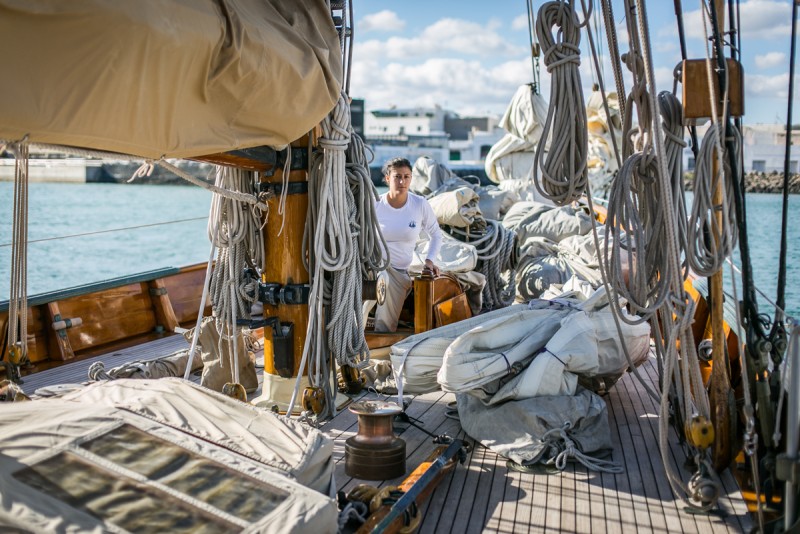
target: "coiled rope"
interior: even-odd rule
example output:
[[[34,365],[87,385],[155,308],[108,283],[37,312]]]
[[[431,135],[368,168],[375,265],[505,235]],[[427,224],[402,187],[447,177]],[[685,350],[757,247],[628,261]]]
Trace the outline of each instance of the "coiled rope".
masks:
[[[347,95],[342,94],[336,106],[321,123],[322,133],[318,141],[322,150],[312,155],[309,179],[309,206],[303,242],[304,249],[308,251],[306,266],[311,276],[311,290],[309,300],[309,319],[300,369],[308,363],[309,383],[325,391],[327,412],[333,414],[333,393],[330,386],[327,354],[329,349],[338,364],[360,368],[368,362],[369,352],[362,328],[361,295],[362,280],[358,238],[360,231],[355,200],[349,186],[346,170],[346,150],[350,142],[350,110]],[[289,403],[289,414],[294,407],[300,388],[299,376]],[[326,330],[328,344],[321,328],[325,323],[325,304],[329,305],[330,315]],[[326,282],[325,272],[330,273],[330,282]]]
[[[250,317],[250,308],[257,299],[257,278],[244,277],[245,267],[249,267],[251,272],[259,273],[264,261],[264,246],[261,237],[261,227],[262,213],[258,206],[249,206],[242,202],[214,193],[211,204],[208,227],[209,238],[217,251],[215,267],[212,274],[209,289],[215,316],[215,324],[220,337],[220,346],[226,337],[232,341],[227,346],[232,347],[231,366],[234,382],[239,383],[238,344],[236,339],[238,331],[237,317]],[[216,178],[216,186],[221,189],[239,192],[252,198],[256,198],[255,174],[238,168],[218,167]]]
[[[371,179],[366,153],[367,147],[360,136],[351,130],[350,135],[350,141],[346,154],[346,174],[357,208],[358,248],[362,264],[362,274],[366,279],[375,280],[379,272],[385,270],[389,264],[388,255],[384,256],[384,251],[388,249],[377,219],[375,207],[379,195]]]
[[[734,192],[727,158],[723,158],[722,168],[717,167],[718,173],[713,173],[713,165],[720,163],[715,151],[720,145],[720,139],[725,127],[722,123],[711,124],[703,139],[698,156],[693,186],[694,196],[691,212],[691,224],[688,229],[687,261],[692,270],[701,276],[708,277],[719,271],[725,261],[733,252],[736,246],[738,231],[736,222]],[[742,136],[736,128],[732,127],[734,132],[735,156],[737,162],[741,162]],[[714,193],[717,187],[723,187],[722,205],[714,205]],[[721,225],[716,215],[721,212]],[[734,175],[741,176],[741,170]]]
[[[670,390],[674,373],[675,381],[683,396],[683,421],[691,421],[690,411],[710,420],[710,408],[708,396],[700,372],[698,359],[691,330],[694,308],[694,302],[684,290],[680,273],[680,260],[677,234],[671,230],[664,233],[667,253],[671,266],[669,273],[672,293],[667,305],[660,312],[661,326],[665,335],[665,369],[660,410],[659,437],[662,458],[672,489],[690,506],[696,509],[707,510],[716,504],[715,500],[699,503],[693,500],[694,494],[683,482],[679,474],[670,466],[669,459],[668,435]],[[637,20],[642,42],[642,54],[651,107],[656,109],[655,78],[650,46],[649,26],[644,0],[635,0],[637,11]],[[660,200],[669,206],[673,206],[669,175],[663,139],[661,123],[654,119],[652,136],[658,168]],[[664,223],[668,229],[674,228],[674,215],[671,210],[664,210]],[[678,365],[678,352],[675,344],[679,338],[681,349],[681,364]],[[657,335],[659,329],[653,329]]]
[[[446,231],[458,239],[476,247],[478,259],[478,263],[475,270],[483,274],[487,280],[482,293],[482,309],[491,310],[506,307],[512,304],[516,296],[515,273],[517,260],[516,253],[516,233],[506,228],[497,221],[480,219],[479,223],[474,223],[467,231],[454,227],[449,227]]]
[[[544,52],[544,63],[552,78],[550,101],[547,117],[543,129],[542,139],[550,139],[549,150],[545,156],[544,149],[546,143],[542,142],[537,145],[533,170],[534,184],[538,192],[558,205],[566,205],[582,196],[588,182],[587,156],[588,152],[588,137],[586,115],[579,69],[580,63],[580,24],[571,1],[561,1],[545,2],[539,9],[536,30],[538,39]],[[551,29],[555,27],[559,28],[555,37]],[[538,176],[541,171],[541,184]]]
[[[659,96],[659,107],[664,120],[665,148],[672,205],[664,203],[659,180],[659,169],[652,146],[646,146],[646,152],[637,152],[626,159],[611,189],[606,224],[607,235],[614,237],[605,241],[605,257],[609,258],[609,277],[615,293],[625,298],[638,318],[621,316],[627,323],[637,323],[649,320],[665,303],[671,292],[673,261],[664,245],[670,234],[677,230],[677,248],[679,256],[684,252],[686,240],[686,210],[683,198],[682,151],[685,144],[682,137],[682,106],[672,93],[662,92]],[[675,218],[675,225],[668,226],[666,220],[670,208]],[[648,129],[643,127],[642,136],[649,137]],[[627,245],[623,252],[623,244],[627,240]]]

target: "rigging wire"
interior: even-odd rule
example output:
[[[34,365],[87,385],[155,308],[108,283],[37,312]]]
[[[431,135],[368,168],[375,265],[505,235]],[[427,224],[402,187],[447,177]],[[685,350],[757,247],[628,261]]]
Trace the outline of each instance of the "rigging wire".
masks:
[[[681,0],[674,0],[674,4],[680,44],[681,57],[684,62],[687,58],[687,48],[684,28],[682,6]],[[697,163],[699,148],[697,133],[697,129],[694,124],[690,124],[689,129],[691,140],[690,147],[694,157],[695,162]],[[677,74],[676,76],[676,85],[677,83]]]
[[[536,37],[535,30],[535,16],[533,10],[533,0],[527,0],[526,4],[528,16],[528,25],[531,55],[532,77],[533,90],[534,94],[540,94],[540,81],[539,68],[540,46]]]
[[[787,261],[787,249],[789,185],[790,163],[792,140],[793,107],[794,89],[794,83],[796,56],[796,40],[798,3],[793,1],[792,16],[792,24],[789,79],[788,97],[784,162],[784,169],[782,203],[781,237],[777,294],[776,300],[777,306],[782,310],[785,306],[785,293]],[[774,334],[775,325],[781,322],[782,316],[780,311],[776,313],[773,329]]]
[[[109,233],[131,230],[159,226],[204,220],[208,220],[207,216],[199,217],[170,221],[167,221],[147,224],[132,226],[102,230],[66,235],[43,238],[32,240],[28,240],[28,244],[38,243],[42,242],[74,238]],[[0,248],[11,246],[13,243],[9,242],[0,244]]]

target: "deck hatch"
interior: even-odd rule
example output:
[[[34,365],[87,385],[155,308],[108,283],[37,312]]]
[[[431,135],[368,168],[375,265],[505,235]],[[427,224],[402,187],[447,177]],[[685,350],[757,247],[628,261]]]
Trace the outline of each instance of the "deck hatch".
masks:
[[[286,500],[288,492],[151,434],[129,424],[124,424],[14,473],[16,479],[79,510],[131,532],[199,532],[204,533],[240,531],[244,525],[256,522],[272,512]]]

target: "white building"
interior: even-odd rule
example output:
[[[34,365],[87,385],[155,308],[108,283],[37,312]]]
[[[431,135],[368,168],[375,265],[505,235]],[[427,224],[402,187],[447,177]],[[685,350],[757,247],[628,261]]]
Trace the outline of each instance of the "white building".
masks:
[[[396,136],[408,135],[415,136],[443,135],[445,131],[444,124],[447,114],[456,115],[438,106],[433,108],[399,108],[381,109],[369,111],[365,114],[364,121],[365,137]]]
[[[494,117],[461,117],[455,112],[436,106],[432,108],[395,108],[372,110],[365,113],[364,118],[365,141],[375,154],[372,166],[377,167],[387,160],[396,157],[405,157],[413,163],[418,157],[427,156],[454,169],[467,168],[482,168],[484,159],[489,150],[503,135],[504,131],[497,127],[498,119]]]

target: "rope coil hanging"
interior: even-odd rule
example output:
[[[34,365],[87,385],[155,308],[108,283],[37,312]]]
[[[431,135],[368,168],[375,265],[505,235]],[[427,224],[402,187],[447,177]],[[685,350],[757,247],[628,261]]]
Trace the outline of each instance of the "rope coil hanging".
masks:
[[[264,246],[260,236],[262,212],[257,206],[249,206],[240,201],[214,194],[210,210],[208,228],[209,238],[217,253],[216,263],[211,278],[209,290],[215,315],[215,325],[220,337],[220,345],[225,338],[232,340],[227,346],[232,349],[229,354],[233,383],[239,383],[239,360],[237,336],[237,318],[250,317],[251,306],[257,299],[256,279],[244,278],[245,266],[257,274],[264,263]],[[255,176],[250,172],[238,168],[218,167],[215,185],[220,189],[233,190],[255,199]],[[220,357],[224,354],[220,347]]]
[[[300,369],[308,363],[309,382],[325,391],[327,410],[333,410],[333,393],[330,388],[328,354],[333,355],[339,365],[347,365],[357,368],[363,367],[369,361],[369,352],[362,328],[361,294],[362,290],[362,269],[359,238],[361,233],[355,199],[346,172],[346,151],[351,141],[350,112],[347,95],[342,94],[336,106],[321,123],[322,133],[318,141],[322,150],[312,154],[309,177],[309,207],[302,247],[307,251],[306,266],[311,278],[311,288],[309,300],[309,318]],[[289,413],[293,409],[299,393],[300,381],[298,376],[289,405]],[[323,334],[326,310],[330,310],[328,321]],[[359,198],[361,205],[368,200]],[[374,238],[372,233],[365,243]],[[377,265],[382,264],[372,256]],[[327,281],[326,273],[331,273]]]
[[[588,181],[587,157],[588,151],[588,139],[586,115],[579,69],[580,63],[580,24],[571,1],[553,1],[543,4],[539,9],[536,27],[536,33],[544,55],[544,63],[552,78],[550,103],[541,139],[551,139],[547,155],[544,150],[546,143],[540,142],[537,146],[533,168],[534,185],[541,194],[558,205],[565,205],[579,198],[585,192]],[[554,27],[559,28],[555,37],[552,31]],[[541,184],[538,176],[541,171]]]
[[[693,184],[694,198],[691,211],[691,224],[688,229],[687,261],[692,270],[701,276],[708,277],[719,271],[728,257],[733,253],[737,242],[737,226],[736,222],[734,193],[730,169],[724,157],[722,168],[715,174],[713,170],[714,163],[719,161],[715,153],[720,145],[719,139],[725,127],[720,122],[711,126],[703,138],[698,156],[696,170]],[[734,132],[736,161],[741,162],[741,135],[736,128],[732,126]],[[716,187],[723,187],[722,205],[715,205],[713,200]],[[721,225],[717,220],[717,212],[722,212]],[[734,175],[741,176],[741,170]]]

